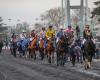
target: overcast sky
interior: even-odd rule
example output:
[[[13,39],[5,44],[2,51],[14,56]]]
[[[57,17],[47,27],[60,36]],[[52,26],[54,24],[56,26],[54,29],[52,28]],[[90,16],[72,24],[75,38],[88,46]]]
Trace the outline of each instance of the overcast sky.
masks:
[[[2,16],[5,21],[3,22],[8,23],[8,19],[11,18],[12,20],[11,24],[12,22],[14,25],[17,21],[17,19],[20,19],[21,22],[26,21],[31,24],[34,24],[35,23],[35,19],[37,18],[47,10],[50,10],[48,9],[56,7],[61,6],[61,0],[0,0],[0,16]],[[92,8],[93,8],[93,2],[97,0],[88,0],[89,7]],[[71,4],[79,4],[79,1],[81,0],[71,0]]]

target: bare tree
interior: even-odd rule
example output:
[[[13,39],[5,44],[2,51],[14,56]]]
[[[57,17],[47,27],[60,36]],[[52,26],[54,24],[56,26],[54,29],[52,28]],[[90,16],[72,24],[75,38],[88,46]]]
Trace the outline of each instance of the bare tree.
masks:
[[[35,23],[35,27],[33,28],[37,31],[35,32],[40,32],[42,28],[43,26],[44,28],[43,24],[37,23]]]
[[[58,27],[64,23],[64,13],[62,17],[62,11],[60,7],[58,8],[56,8],[48,10],[45,14],[41,15],[41,19],[43,20],[47,20],[48,22],[48,24],[52,24],[58,28]]]

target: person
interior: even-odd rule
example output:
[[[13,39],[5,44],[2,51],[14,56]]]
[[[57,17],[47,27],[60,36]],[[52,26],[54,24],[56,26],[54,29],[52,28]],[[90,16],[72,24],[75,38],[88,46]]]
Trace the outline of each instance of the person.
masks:
[[[83,32],[83,37],[84,39],[91,38],[92,40],[93,35],[92,37],[92,33],[90,29],[89,30],[89,25],[86,25],[86,26]]]
[[[46,37],[47,41],[50,40],[54,41],[53,42],[53,47],[55,48],[56,47],[55,44],[55,29],[54,31],[53,26],[50,25],[47,31],[46,32]]]
[[[14,32],[11,37],[10,47],[11,53],[15,58],[16,56],[17,44],[16,35]]]
[[[3,41],[1,39],[0,41],[0,53],[1,55],[3,45]]]
[[[23,40],[26,36],[26,31],[24,29],[20,35],[20,39]]]
[[[69,27],[64,31],[66,35],[73,36],[74,31],[73,30],[71,26],[67,26]]]
[[[64,30],[64,34],[68,39],[68,43],[71,44],[73,42],[74,38],[74,32],[71,26],[68,26],[68,28]]]
[[[75,43],[73,43],[69,46],[69,50],[71,62],[73,66],[75,66],[76,56],[75,49],[74,51],[75,45]]]
[[[45,39],[46,35],[46,31],[45,27],[42,27],[42,29],[40,33],[40,38]]]
[[[81,46],[79,46],[78,42],[77,44],[77,39],[75,42],[74,53],[75,53],[77,58],[77,62],[81,61],[80,62],[82,63],[83,62],[82,57],[83,56],[82,53]]]
[[[58,42],[64,34],[63,27],[61,26],[59,31],[57,33],[56,38],[57,38],[56,42]]]
[[[75,31],[76,29],[76,38],[79,39],[80,37],[80,29],[78,25],[77,24]]]
[[[14,42],[16,41],[16,36],[14,32],[13,32],[11,37],[11,41],[15,41]]]
[[[46,37],[47,39],[51,38],[55,36],[55,29],[54,31],[53,26],[49,26],[48,30],[46,32]]]
[[[20,55],[21,58],[23,56],[24,58],[27,52],[28,40],[26,36],[26,31],[24,30],[22,30],[22,33],[20,34],[19,47],[18,48]]]
[[[43,43],[43,48],[45,48],[46,42],[46,31],[45,27],[42,27],[42,29],[40,33],[38,42],[42,41],[43,41],[44,45]],[[39,44],[40,43],[38,43],[38,44]]]

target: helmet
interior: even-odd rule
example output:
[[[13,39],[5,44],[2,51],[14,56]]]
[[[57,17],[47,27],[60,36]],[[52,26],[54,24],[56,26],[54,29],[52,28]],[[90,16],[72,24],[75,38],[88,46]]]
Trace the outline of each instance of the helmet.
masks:
[[[45,30],[45,27],[42,27],[42,30]]]
[[[60,30],[63,29],[63,26],[60,26],[59,30],[60,28]]]
[[[90,29],[89,28],[90,25],[86,25],[86,28]]]
[[[68,26],[68,28],[71,28],[71,26]]]
[[[54,26],[50,25],[49,28],[52,28]]]

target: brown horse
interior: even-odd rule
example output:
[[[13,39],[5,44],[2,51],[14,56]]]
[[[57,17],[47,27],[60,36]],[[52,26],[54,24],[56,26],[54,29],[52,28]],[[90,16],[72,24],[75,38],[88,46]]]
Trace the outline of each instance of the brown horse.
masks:
[[[28,47],[29,51],[29,58],[34,58],[35,61],[36,57],[36,52],[35,54],[36,49],[37,37],[33,37],[35,38],[33,39]]]
[[[56,50],[57,56],[57,67],[59,64],[64,66],[65,62],[66,54],[68,52],[67,48],[68,49],[67,47],[68,45],[67,41],[68,42],[66,37],[64,36],[63,35],[57,43],[57,52]]]
[[[50,38],[47,42],[46,52],[48,60],[49,63],[53,63],[54,61],[54,53],[53,40],[51,39]]]
[[[44,58],[44,40],[42,38],[39,42],[38,48],[39,46],[39,51],[41,59],[42,61]]]

